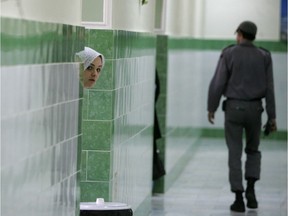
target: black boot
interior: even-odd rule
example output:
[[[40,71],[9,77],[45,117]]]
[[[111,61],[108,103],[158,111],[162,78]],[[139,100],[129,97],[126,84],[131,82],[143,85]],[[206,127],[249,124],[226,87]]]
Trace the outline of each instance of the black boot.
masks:
[[[234,203],[230,206],[230,210],[237,212],[245,212],[245,205],[243,199],[242,192],[235,192],[236,199],[235,199]]]
[[[255,195],[255,191],[254,186],[257,179],[253,178],[248,178],[247,181],[247,187],[245,192],[245,196],[247,200],[247,207],[250,208],[254,209],[258,208],[258,203]]]

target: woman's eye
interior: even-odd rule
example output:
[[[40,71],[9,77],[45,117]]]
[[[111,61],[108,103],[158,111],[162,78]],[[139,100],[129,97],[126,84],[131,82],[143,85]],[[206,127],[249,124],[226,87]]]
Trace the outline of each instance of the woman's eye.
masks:
[[[92,66],[88,66],[87,69],[89,70],[93,70],[93,67]]]
[[[102,70],[99,68],[97,68],[96,71],[99,72]]]

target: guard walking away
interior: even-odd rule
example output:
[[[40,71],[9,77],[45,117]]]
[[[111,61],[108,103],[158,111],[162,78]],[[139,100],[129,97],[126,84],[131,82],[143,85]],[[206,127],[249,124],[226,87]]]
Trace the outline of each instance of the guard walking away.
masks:
[[[270,52],[262,48],[256,47],[253,43],[257,31],[257,27],[252,21],[243,21],[236,30],[236,38],[237,44],[226,47],[222,52],[217,65],[216,70],[209,87],[208,98],[208,121],[214,125],[214,115],[219,105],[222,94],[226,98],[222,104],[222,108],[225,113],[225,137],[228,150],[229,180],[232,192],[235,193],[235,201],[230,207],[231,211],[241,212],[245,212],[245,206],[242,194],[245,190],[245,196],[247,200],[247,208],[258,208],[258,204],[255,193],[254,186],[255,182],[260,179],[261,153],[259,149],[261,129],[261,116],[263,111],[262,100],[265,98],[266,111],[268,116],[268,122],[263,126],[271,132],[277,130],[276,121],[275,102],[273,76],[272,61]],[[244,131],[246,143],[245,148],[246,157],[244,177],[247,182],[247,186],[244,191],[243,182],[241,160],[243,145],[242,140]]]

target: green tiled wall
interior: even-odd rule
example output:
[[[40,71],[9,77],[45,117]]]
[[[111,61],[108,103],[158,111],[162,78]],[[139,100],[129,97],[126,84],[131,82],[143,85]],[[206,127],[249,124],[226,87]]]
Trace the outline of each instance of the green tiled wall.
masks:
[[[157,46],[156,65],[159,78],[160,92],[156,105],[156,110],[161,132],[162,138],[158,139],[157,141],[157,145],[159,152],[160,159],[162,160],[165,165],[165,135],[167,134],[166,127],[166,112],[167,104],[166,106],[167,94],[167,78],[168,56],[168,36],[164,35],[158,35],[157,38]],[[153,189],[153,193],[163,193],[164,191],[164,183],[165,177],[160,178],[155,181],[154,182]]]
[[[97,197],[102,197],[107,201],[121,202],[129,204],[138,215],[146,215],[150,208],[150,202],[148,201],[151,197],[152,177],[152,137],[153,117],[155,70],[156,46],[156,38],[153,34],[113,30],[86,30],[86,45],[100,52],[104,55],[106,60],[104,68],[99,79],[93,89],[85,89],[84,93],[83,116],[83,136],[81,186],[81,202],[94,202]]]
[[[215,50],[220,51],[225,47],[232,44],[235,44],[235,40],[209,40],[199,39],[185,38],[181,38],[169,37],[169,49],[174,50],[203,50],[201,51],[210,50]],[[257,41],[257,39],[256,38],[255,45],[266,48],[272,52],[287,52],[287,46],[285,42],[269,41]]]
[[[79,83],[79,64],[74,63],[74,53],[83,49],[85,28],[68,25],[52,23],[46,23],[1,17],[1,127],[1,215],[21,215],[25,216],[54,215],[67,215],[78,216],[80,197],[79,193],[81,126],[79,119],[79,113],[81,113],[82,89]]]
[[[166,35],[157,35],[157,66],[160,82],[160,95],[156,105],[159,120],[162,134],[163,137],[157,142],[158,147],[160,151],[160,156],[164,162],[166,171],[166,175],[155,182],[153,190],[154,193],[163,193],[167,190],[177,177],[184,167],[189,157],[193,152],[197,145],[197,140],[200,136],[200,130],[192,128],[190,125],[182,126],[173,120],[179,115],[184,117],[189,116],[189,113],[198,108],[196,107],[186,106],[186,101],[190,99],[185,97],[190,93],[186,91],[182,91],[181,86],[189,84],[189,78],[187,75],[186,71],[182,71],[183,67],[182,62],[176,62],[173,66],[178,68],[177,70],[171,69],[170,58],[171,60],[170,52],[172,39]],[[174,92],[180,92],[181,94],[175,97]],[[183,43],[183,39],[179,39],[179,44]],[[174,112],[169,111],[169,110],[176,108]]]
[[[81,27],[52,23],[45,23],[1,17],[1,198],[1,210],[4,215],[54,215],[79,215],[79,201],[94,201],[98,197],[103,197],[107,201],[115,201],[130,204],[136,216],[149,215],[152,184],[152,144],[155,68],[156,64],[159,73],[161,93],[156,105],[162,133],[164,137],[157,142],[168,174],[154,184],[154,192],[165,192],[182,170],[187,160],[198,146],[197,140],[201,135],[214,136],[222,135],[223,131],[218,128],[207,128],[205,97],[209,78],[222,48],[234,41],[218,41],[183,39],[145,33],[111,30],[85,30]],[[279,85],[276,86],[276,101],[279,108],[280,136],[275,136],[287,140],[287,127],[283,121],[287,114],[287,46],[279,42],[257,42],[257,44],[270,50],[275,61],[275,77]],[[82,90],[78,82],[79,64],[74,62],[74,53],[83,49],[84,44],[93,48],[104,54],[106,62],[103,72],[94,88]],[[18,203],[17,208],[9,208],[12,202]],[[79,192],[79,182],[81,181],[81,199]]]

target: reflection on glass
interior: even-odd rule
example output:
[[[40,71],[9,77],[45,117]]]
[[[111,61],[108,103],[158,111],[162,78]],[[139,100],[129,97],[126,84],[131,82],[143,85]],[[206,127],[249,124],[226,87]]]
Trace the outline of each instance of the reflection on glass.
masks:
[[[77,53],[76,54],[76,61],[81,61],[79,62],[83,63],[80,70],[80,80],[84,87],[85,88],[91,88],[94,86],[98,79],[104,66],[105,61],[104,56],[100,53],[86,46],[84,50]]]

